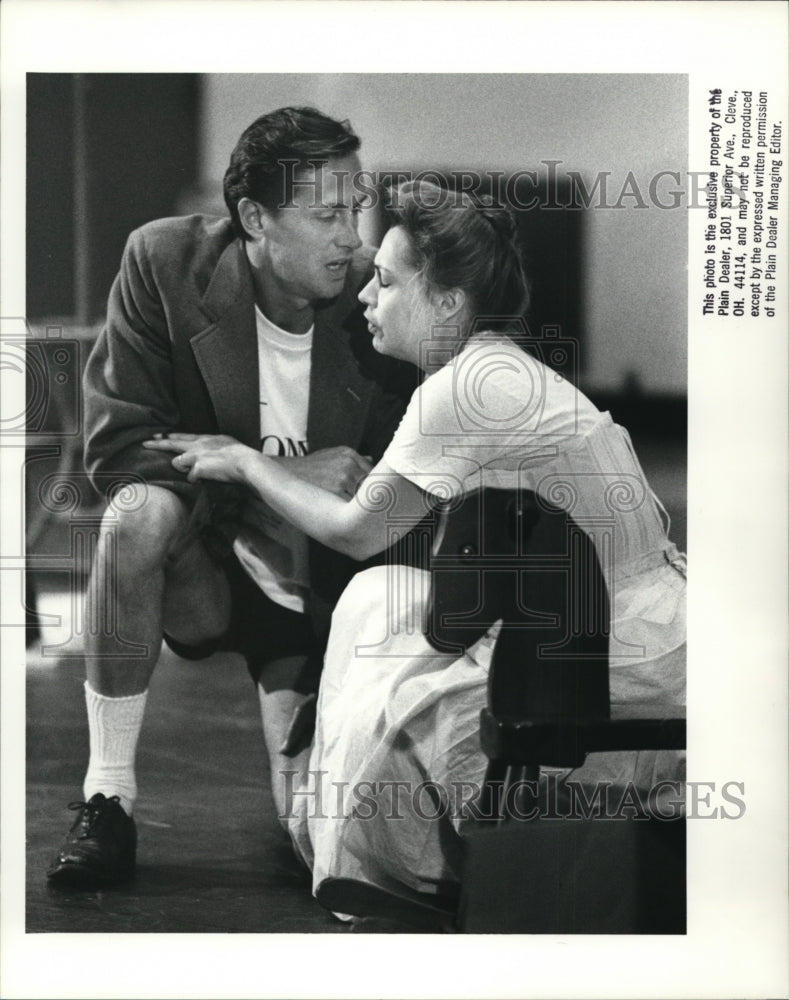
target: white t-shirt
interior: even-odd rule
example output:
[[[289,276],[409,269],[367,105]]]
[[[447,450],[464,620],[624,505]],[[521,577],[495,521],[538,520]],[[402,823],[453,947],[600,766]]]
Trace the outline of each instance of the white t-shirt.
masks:
[[[313,328],[304,334],[291,334],[275,325],[255,306],[260,379],[260,408],[261,452],[273,456],[299,456],[308,454],[307,428]],[[282,606],[298,612],[304,612],[309,583],[307,536],[273,512],[261,499],[251,499],[246,504],[242,516],[242,524],[233,546],[241,564],[269,598]]]
[[[505,337],[481,334],[471,339],[451,362],[427,378],[416,392],[383,458],[397,472],[439,498],[457,497],[483,486],[514,489],[523,482],[523,473],[529,469],[540,470],[558,456],[574,449],[599,422],[601,414],[574,386]]]

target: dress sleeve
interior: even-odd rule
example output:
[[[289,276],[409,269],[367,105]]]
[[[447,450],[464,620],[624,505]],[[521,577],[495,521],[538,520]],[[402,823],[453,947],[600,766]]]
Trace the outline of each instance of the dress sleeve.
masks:
[[[448,366],[427,379],[414,393],[391,443],[384,454],[384,460],[395,472],[414,483],[427,492],[443,499],[462,494],[464,481],[473,469],[463,458],[455,454],[452,444],[458,440],[457,424],[453,419],[451,404],[451,384],[446,376]]]
[[[427,379],[413,396],[399,429],[383,458],[399,474],[441,498],[458,496],[486,483],[486,469],[491,471],[493,481],[504,471],[510,479],[520,471],[541,466],[548,457],[571,446],[578,436],[578,393],[571,384],[558,379],[555,372],[511,343],[486,342],[469,344],[454,360]]]

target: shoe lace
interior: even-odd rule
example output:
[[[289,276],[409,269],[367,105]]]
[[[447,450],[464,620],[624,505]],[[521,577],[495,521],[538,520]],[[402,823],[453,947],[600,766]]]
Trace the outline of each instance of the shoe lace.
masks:
[[[119,803],[120,799],[118,795],[114,795],[98,802],[90,801],[76,801],[69,803],[68,808],[73,811],[81,811],[81,815],[77,821],[80,825],[79,837],[82,839],[90,836],[95,822],[104,810],[108,803]]]

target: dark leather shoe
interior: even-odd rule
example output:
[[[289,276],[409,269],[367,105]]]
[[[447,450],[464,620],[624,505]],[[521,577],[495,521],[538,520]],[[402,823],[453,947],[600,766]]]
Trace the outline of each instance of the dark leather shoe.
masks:
[[[134,875],[137,835],[134,820],[120,807],[118,795],[107,798],[101,793],[95,793],[88,802],[72,802],[69,809],[80,811],[56,857],[47,871],[47,879],[54,885],[75,888],[95,889],[117,884],[130,878]]]

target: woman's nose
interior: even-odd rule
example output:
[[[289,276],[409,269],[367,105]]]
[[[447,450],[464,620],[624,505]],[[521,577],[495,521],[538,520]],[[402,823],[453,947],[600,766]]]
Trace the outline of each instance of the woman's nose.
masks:
[[[375,306],[375,294],[374,292],[375,280],[374,276],[362,289],[358,294],[358,299],[364,304],[370,306]]]

